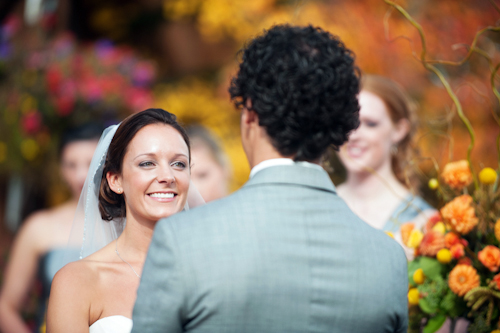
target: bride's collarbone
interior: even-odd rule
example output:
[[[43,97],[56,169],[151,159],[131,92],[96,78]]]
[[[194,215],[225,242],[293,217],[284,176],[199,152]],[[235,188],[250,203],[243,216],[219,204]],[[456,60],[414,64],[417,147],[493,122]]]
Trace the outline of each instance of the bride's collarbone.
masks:
[[[133,306],[135,302],[137,289],[140,281],[133,273],[126,270],[129,267],[124,267],[119,263],[100,263],[99,277],[90,301],[90,317],[89,326],[98,320],[108,317],[119,315],[131,318]]]

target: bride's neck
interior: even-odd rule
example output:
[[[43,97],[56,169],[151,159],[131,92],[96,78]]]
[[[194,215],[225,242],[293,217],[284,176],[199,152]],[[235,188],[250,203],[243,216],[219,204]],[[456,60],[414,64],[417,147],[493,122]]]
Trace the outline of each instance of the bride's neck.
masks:
[[[123,231],[118,240],[119,245],[121,248],[132,256],[133,256],[131,260],[137,261],[144,262],[146,257],[147,253],[152,237],[153,233],[154,225],[150,225],[144,224],[139,223],[130,219],[127,219],[127,224]]]

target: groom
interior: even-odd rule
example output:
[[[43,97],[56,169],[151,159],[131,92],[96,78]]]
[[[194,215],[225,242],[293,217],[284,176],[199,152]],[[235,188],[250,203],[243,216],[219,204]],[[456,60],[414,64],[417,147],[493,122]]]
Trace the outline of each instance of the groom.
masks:
[[[241,130],[242,144],[252,169],[249,181],[238,191],[229,197],[158,222],[145,264],[133,314],[133,332],[233,332],[237,333],[290,332],[407,332],[407,287],[406,258],[401,247],[383,232],[373,229],[353,214],[339,197],[328,175],[317,163],[329,146],[338,147],[346,141],[349,133],[358,126],[358,108],[359,72],[354,63],[353,55],[338,38],[318,28],[282,25],[274,27],[250,42],[243,53],[243,60],[230,88],[232,98],[241,110]]]

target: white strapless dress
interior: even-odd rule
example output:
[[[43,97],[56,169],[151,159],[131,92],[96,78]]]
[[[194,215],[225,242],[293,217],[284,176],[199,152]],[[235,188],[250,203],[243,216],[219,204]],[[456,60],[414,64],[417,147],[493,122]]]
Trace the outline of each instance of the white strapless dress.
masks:
[[[132,323],[132,319],[126,317],[121,315],[115,315],[113,316],[105,317],[98,320],[92,324],[89,328],[89,333],[130,333],[132,329],[133,324]]]

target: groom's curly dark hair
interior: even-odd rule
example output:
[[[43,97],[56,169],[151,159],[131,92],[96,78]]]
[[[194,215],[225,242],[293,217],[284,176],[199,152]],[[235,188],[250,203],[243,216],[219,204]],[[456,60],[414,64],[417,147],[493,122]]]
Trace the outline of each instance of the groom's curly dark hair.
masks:
[[[275,148],[284,156],[295,156],[295,160],[316,161],[331,145],[336,149],[348,139],[348,134],[359,126],[359,106],[358,101],[360,70],[354,65],[354,53],[346,48],[339,38],[317,27],[295,27],[287,25],[277,25],[268,30],[262,35],[252,40],[243,51],[242,59],[237,76],[233,78],[229,90],[231,97],[237,108],[245,107],[250,98],[252,109],[259,116],[259,125],[265,128]]]

